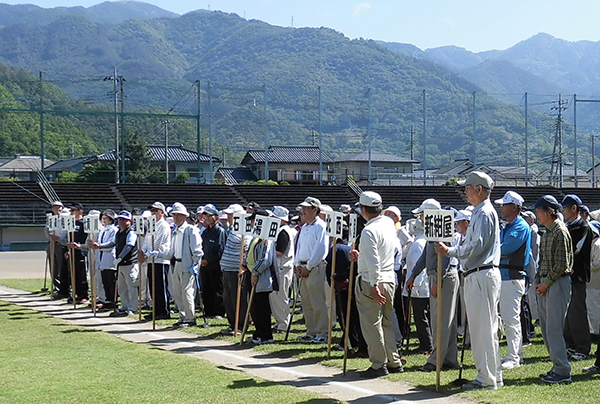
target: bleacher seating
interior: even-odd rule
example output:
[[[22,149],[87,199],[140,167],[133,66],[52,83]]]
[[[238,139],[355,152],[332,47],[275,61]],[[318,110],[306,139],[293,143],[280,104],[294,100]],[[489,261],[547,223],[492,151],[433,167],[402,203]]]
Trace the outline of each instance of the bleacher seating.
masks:
[[[238,185],[234,187],[240,195],[241,194],[247,202],[254,201],[261,205],[261,207],[269,209],[276,205],[284,206],[293,212],[299,203],[303,201],[308,195],[319,199],[321,203],[330,205],[336,211],[341,204],[353,204],[359,199],[348,187],[344,186],[295,185],[283,186],[245,185]]]
[[[39,186],[36,182],[0,182],[0,225],[24,224],[23,225],[42,223],[45,221],[45,213],[49,206],[47,199]]]
[[[81,203],[84,207],[84,212],[93,209],[102,211],[109,208],[118,210],[123,204],[109,184],[81,183],[77,184],[73,183],[56,183],[51,185],[62,201],[67,206],[72,203]]]

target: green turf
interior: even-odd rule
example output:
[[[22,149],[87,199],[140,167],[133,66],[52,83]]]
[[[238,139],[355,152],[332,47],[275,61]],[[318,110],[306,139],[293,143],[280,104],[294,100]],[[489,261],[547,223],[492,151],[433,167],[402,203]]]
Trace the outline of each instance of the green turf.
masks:
[[[291,387],[253,377],[241,372],[221,369],[209,362],[161,350],[148,345],[127,342],[111,335],[90,329],[72,326],[61,320],[18,306],[0,302],[0,375],[0,403],[158,403],[290,403],[297,402],[332,403],[336,401]]]
[[[600,402],[599,376],[589,376],[582,373],[582,368],[593,364],[593,359],[571,363],[573,383],[569,385],[548,385],[540,381],[538,374],[548,372],[551,367],[546,349],[537,329],[538,336],[534,340],[534,344],[524,348],[525,366],[503,372],[505,386],[497,391],[485,391],[463,392],[451,383],[458,378],[458,371],[446,371],[441,374],[440,391],[447,394],[456,394],[485,403],[525,403],[529,404],[554,402],[559,400],[561,404],[572,403],[595,403]],[[283,341],[284,334],[275,335],[276,343],[253,348],[257,350],[280,357],[292,357],[321,363],[327,366],[342,367],[343,352],[333,350],[330,361],[326,359],[327,346],[296,342],[296,337],[302,335],[305,329],[300,316],[295,316],[291,334],[287,342]],[[424,373],[417,370],[426,362],[427,356],[412,354],[404,354],[407,360],[404,373],[386,376],[391,380],[405,381],[417,387],[429,390],[435,390],[435,372]],[[218,320],[211,319],[209,328],[198,327],[185,330],[208,338],[215,338],[240,343],[240,337],[221,336],[218,331],[227,325],[226,319]],[[39,290],[40,280],[0,280],[1,284],[29,291]],[[470,380],[477,376],[470,350],[465,352],[465,367],[462,377]],[[366,359],[348,359],[348,371],[365,370],[371,363]],[[157,323],[163,325],[171,325],[175,320],[164,320]],[[341,331],[334,331],[334,340],[340,339]],[[506,353],[506,344],[501,344],[501,356]],[[412,348],[416,348],[417,339],[411,339]],[[202,324],[202,319],[200,315],[197,323]],[[248,336],[253,331],[251,326]]]

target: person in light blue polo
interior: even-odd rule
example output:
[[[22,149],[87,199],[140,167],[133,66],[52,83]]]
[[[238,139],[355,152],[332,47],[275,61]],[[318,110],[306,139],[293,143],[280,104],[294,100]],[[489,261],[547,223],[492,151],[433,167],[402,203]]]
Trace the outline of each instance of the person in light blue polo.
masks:
[[[508,223],[501,229],[500,236],[501,247],[500,274],[502,280],[500,298],[500,314],[506,330],[507,354],[502,361],[502,369],[506,370],[516,368],[523,364],[522,331],[520,319],[521,302],[526,290],[526,274],[525,269],[529,263],[530,255],[531,229],[528,223],[521,217],[520,213],[524,200],[519,194],[513,191],[509,191],[500,199],[494,201],[501,206],[501,215]]]

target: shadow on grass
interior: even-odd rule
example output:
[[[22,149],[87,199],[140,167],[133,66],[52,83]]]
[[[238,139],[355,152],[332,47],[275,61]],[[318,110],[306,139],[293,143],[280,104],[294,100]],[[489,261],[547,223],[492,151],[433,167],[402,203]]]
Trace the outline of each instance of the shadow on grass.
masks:
[[[71,328],[73,329],[62,330],[61,333],[69,334],[72,333],[102,333],[102,331],[96,329],[82,328]]]

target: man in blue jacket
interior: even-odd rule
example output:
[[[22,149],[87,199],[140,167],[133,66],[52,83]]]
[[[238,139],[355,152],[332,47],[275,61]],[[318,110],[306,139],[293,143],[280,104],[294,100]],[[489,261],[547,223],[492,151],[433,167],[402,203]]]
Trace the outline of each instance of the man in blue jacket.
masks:
[[[502,361],[502,369],[506,370],[519,367],[523,362],[522,331],[520,319],[521,301],[526,291],[526,274],[525,269],[529,263],[530,253],[531,228],[520,214],[524,200],[519,194],[513,191],[509,191],[500,199],[494,201],[501,206],[501,215],[508,223],[501,229],[500,236],[501,247],[500,274],[502,280],[500,298],[500,314],[506,330],[507,354]]]

